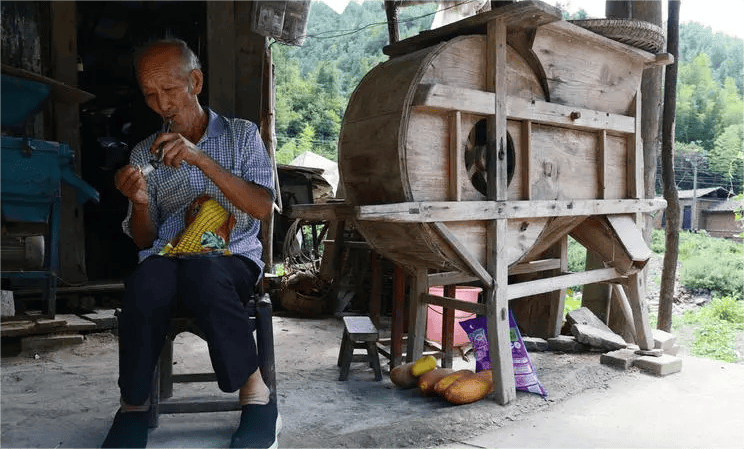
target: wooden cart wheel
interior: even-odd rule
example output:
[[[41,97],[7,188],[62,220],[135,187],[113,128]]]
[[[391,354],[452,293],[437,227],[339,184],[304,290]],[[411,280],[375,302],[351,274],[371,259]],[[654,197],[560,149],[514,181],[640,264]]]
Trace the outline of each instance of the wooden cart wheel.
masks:
[[[570,22],[581,27],[613,40],[624,43],[649,52],[658,53],[664,50],[665,46],[665,35],[662,28],[649,22],[631,19],[586,19],[582,20],[571,20]]]

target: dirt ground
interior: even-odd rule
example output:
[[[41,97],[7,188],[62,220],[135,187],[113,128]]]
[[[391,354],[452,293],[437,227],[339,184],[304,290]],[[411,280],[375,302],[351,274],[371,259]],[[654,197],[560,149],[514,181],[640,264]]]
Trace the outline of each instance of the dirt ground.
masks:
[[[279,408],[285,424],[279,441],[281,447],[438,447],[454,445],[501,430],[508,433],[502,437],[518,447],[520,435],[508,430],[523,428],[525,441],[529,441],[527,423],[586,398],[580,407],[598,407],[598,398],[613,391],[626,391],[639,385],[649,389],[670,390],[663,382],[681,374],[658,378],[635,370],[621,371],[599,364],[600,354],[530,353],[538,375],[550,395],[546,399],[534,394],[518,392],[516,400],[506,406],[499,406],[490,398],[466,406],[453,406],[436,397],[421,397],[417,391],[396,389],[385,374],[383,381],[375,382],[373,372],[364,364],[353,364],[349,381],[339,382],[336,363],[342,332],[341,320],[331,317],[312,319],[287,316],[277,313],[274,320]],[[103,440],[118,406],[118,390],[116,383],[118,368],[116,337],[110,333],[89,333],[81,345],[38,354],[26,353],[2,357],[1,447],[98,447]],[[226,447],[239,419],[239,412],[163,416],[159,427],[150,432],[149,447]],[[176,341],[174,372],[198,371],[209,366],[206,344],[192,334],[181,334]],[[212,383],[176,387],[175,395],[191,394],[208,395],[221,394]],[[714,379],[729,366],[744,374],[744,365],[716,364],[702,372]],[[724,385],[714,393],[706,394],[708,399],[725,401],[732,398]],[[456,367],[475,367],[472,359],[455,359]],[[490,447],[503,444],[470,442],[463,447]],[[622,440],[608,441],[601,445],[631,447]],[[744,395],[744,382],[738,381],[735,394]],[[557,440],[559,447],[573,446],[568,440]],[[694,397],[690,409],[699,407],[699,398]],[[683,389],[696,389],[693,378]],[[387,362],[383,359],[383,372],[387,374]],[[684,346],[679,353],[687,356]]]
[[[516,401],[504,408],[487,399],[467,406],[452,406],[437,398],[423,398],[414,390],[396,389],[388,378],[376,383],[371,370],[363,364],[353,364],[349,381],[339,382],[336,363],[343,327],[337,318],[310,319],[275,316],[278,398],[285,425],[279,443],[284,447],[381,447],[434,446],[452,441],[453,436],[471,435],[533,413],[589,389],[604,389],[614,379],[627,374],[599,364],[599,354],[580,355],[537,353],[532,356],[540,378],[551,395],[547,400],[533,394],[519,393]],[[118,405],[116,337],[109,333],[92,333],[80,345],[41,354],[22,353],[16,356],[2,358],[2,447],[96,447],[102,442]],[[177,415],[161,417],[161,426],[150,433],[150,446],[225,447],[238,419],[237,411],[204,415]],[[190,334],[181,334],[175,342],[175,372],[197,369],[209,364],[205,343]],[[219,394],[211,384],[197,387],[176,387],[176,394]],[[457,359],[459,366],[469,365],[463,359]]]

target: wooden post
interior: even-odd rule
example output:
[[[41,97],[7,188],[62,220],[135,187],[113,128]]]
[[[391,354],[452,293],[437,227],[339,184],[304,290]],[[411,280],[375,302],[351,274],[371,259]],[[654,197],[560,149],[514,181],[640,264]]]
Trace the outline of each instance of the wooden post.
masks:
[[[391,342],[391,367],[399,366],[403,361],[402,354],[402,345],[404,329],[405,297],[406,280],[407,276],[404,270],[397,264],[395,263],[393,277],[393,292]]]
[[[206,2],[207,38],[209,70],[207,77],[209,89],[209,105],[212,109],[228,116],[234,116],[236,112],[236,66],[235,2],[231,1]]]
[[[419,359],[423,353],[426,330],[426,318],[427,304],[422,300],[422,295],[428,293],[428,278],[426,269],[419,268],[416,271],[413,285],[411,285],[409,301],[409,327],[406,360],[409,362]]]
[[[87,282],[85,254],[85,236],[82,206],[77,203],[76,190],[65,183],[61,184],[61,196],[60,221],[58,240],[59,258],[58,272],[54,273],[71,283]],[[52,78],[73,87],[78,86],[77,53],[76,3],[69,1],[50,2],[52,59],[51,64]],[[75,167],[76,173],[81,174],[81,163],[79,105],[54,102],[54,110],[55,140],[68,144],[76,156]]]
[[[400,40],[399,33],[398,19],[399,15],[399,8],[396,4],[396,1],[387,0],[384,2],[386,13],[389,36],[389,45],[397,42]]]
[[[455,309],[447,307],[442,307],[442,348],[444,355],[441,364],[443,368],[450,368],[453,366],[454,344]],[[456,291],[457,289],[455,285],[446,285],[443,289],[443,297],[456,298]]]
[[[516,393],[509,332],[507,288],[508,268],[505,258],[507,219],[497,219],[489,222],[487,228],[487,261],[488,269],[494,281],[487,291],[487,308],[488,336],[495,398],[498,403],[504,405],[516,399]],[[487,196],[489,200],[502,201],[507,199],[507,182],[506,133],[507,129],[506,100],[507,73],[506,44],[506,25],[503,18],[496,18],[487,24],[487,86],[495,95],[495,114],[488,117]]]
[[[278,177],[275,154],[276,150],[275,115],[275,86],[274,67],[271,47],[267,45],[265,50],[263,76],[262,103],[261,121],[260,125],[261,135],[266,147],[267,152],[271,161],[274,175],[274,185],[279,203],[281,205],[281,193],[279,189]],[[272,212],[267,218],[263,220],[261,231],[263,247],[263,259],[268,272],[273,272],[273,240],[275,220],[275,215],[273,209]]]
[[[235,41],[234,46],[235,64],[233,69],[235,73],[235,116],[240,117],[258,123],[260,122],[261,102],[262,75],[264,64],[263,59],[268,38],[257,34],[251,31],[249,26],[235,26]],[[234,23],[244,25],[251,23],[253,17],[254,7],[254,2],[247,2],[235,1],[234,6]]]
[[[373,250],[370,250],[370,255],[372,286],[371,288],[369,310],[370,308],[370,317],[376,327],[380,327],[381,298],[382,294],[382,263],[380,254]]]

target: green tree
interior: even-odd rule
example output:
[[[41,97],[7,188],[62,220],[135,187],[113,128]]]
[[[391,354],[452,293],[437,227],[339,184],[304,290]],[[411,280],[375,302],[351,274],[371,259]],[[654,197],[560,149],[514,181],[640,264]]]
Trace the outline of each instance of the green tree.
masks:
[[[712,149],[709,153],[709,162],[710,166],[713,171],[722,175],[730,181],[742,173],[742,142],[744,139],[744,125],[741,123],[728,126],[716,139]]]

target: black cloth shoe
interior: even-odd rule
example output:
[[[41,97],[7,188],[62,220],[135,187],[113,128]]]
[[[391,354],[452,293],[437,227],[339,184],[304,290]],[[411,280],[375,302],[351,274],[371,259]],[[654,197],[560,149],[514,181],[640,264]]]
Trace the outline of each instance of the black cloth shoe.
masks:
[[[112,425],[106,438],[101,447],[104,448],[145,448],[147,443],[149,424],[149,411],[141,412],[122,412],[120,408],[116,414]]]
[[[241,418],[239,426],[235,433],[232,436],[230,448],[249,448],[272,449],[277,448],[278,442],[278,435],[282,426],[280,413],[278,413],[277,406],[275,401],[271,401],[265,405],[257,405],[251,404],[242,406]]]

